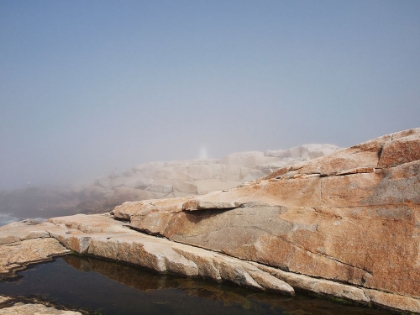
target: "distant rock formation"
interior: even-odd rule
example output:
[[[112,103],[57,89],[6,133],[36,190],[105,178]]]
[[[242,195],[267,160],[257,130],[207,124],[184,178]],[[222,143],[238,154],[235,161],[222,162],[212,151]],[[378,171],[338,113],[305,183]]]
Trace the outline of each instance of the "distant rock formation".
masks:
[[[267,175],[279,168],[299,162],[309,160],[330,154],[341,148],[330,144],[310,144],[296,147],[286,150],[269,150],[265,152],[254,151],[233,153],[220,159],[204,159],[148,163],[139,165],[120,174],[113,174],[99,179],[92,185],[88,186],[81,192],[83,200],[78,207],[83,213],[98,213],[109,210],[125,201],[156,199],[188,196],[207,193],[212,191],[233,188],[245,182],[254,180]]]
[[[11,191],[0,191],[0,226],[19,219],[39,217],[46,218],[54,216],[67,215],[78,213],[100,213],[111,210],[116,206],[126,201],[142,200],[195,195],[217,190],[235,187],[244,182],[256,179],[267,175],[276,169],[296,162],[308,160],[328,154],[339,149],[337,146],[325,144],[311,144],[300,146],[286,150],[272,150],[265,153],[256,151],[235,153],[229,155],[221,159],[209,159],[163,162],[155,162],[142,164],[119,174],[114,173],[101,178],[79,190],[63,188],[28,187],[24,189]]]

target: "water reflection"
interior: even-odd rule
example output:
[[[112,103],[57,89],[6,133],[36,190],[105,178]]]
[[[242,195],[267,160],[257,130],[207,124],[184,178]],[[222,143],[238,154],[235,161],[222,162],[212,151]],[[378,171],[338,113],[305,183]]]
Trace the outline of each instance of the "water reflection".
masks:
[[[358,315],[373,314],[391,314],[390,312],[334,303],[328,300],[322,299],[300,294],[293,298],[287,297],[272,293],[266,293],[242,288],[225,283],[221,284],[203,280],[183,278],[171,275],[159,275],[150,271],[130,266],[102,260],[69,255],[58,259],[51,263],[40,264],[19,273],[17,278],[6,281],[0,282],[0,294],[31,296],[35,295],[50,300],[54,300],[59,304],[99,311],[105,315],[174,314],[231,314],[322,314],[326,315],[339,314],[354,314]]]

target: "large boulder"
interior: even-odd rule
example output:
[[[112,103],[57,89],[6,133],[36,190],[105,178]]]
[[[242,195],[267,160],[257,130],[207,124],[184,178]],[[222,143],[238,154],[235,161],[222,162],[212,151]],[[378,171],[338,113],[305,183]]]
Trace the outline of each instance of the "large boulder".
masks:
[[[383,303],[404,309],[404,304],[420,299],[420,159],[420,129],[412,129],[382,137],[312,160],[282,168],[263,178],[226,191],[213,192],[206,195],[163,200],[125,203],[112,211],[116,218],[127,220],[133,228],[164,236],[168,239],[224,253],[242,260],[252,261],[294,273],[348,284],[368,290],[372,296],[380,292],[388,293],[386,298],[382,296]]]

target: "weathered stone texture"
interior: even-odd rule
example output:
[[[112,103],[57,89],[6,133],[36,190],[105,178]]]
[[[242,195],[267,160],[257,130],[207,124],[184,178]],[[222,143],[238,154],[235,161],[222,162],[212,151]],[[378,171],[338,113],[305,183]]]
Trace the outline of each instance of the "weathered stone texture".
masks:
[[[16,223],[12,223],[6,226],[0,228],[0,274],[5,274],[17,269],[23,268],[29,264],[47,260],[54,256],[62,255],[67,253],[70,251],[64,247],[55,239],[50,237],[50,235],[45,228],[54,226],[47,223],[41,224],[27,220],[25,221]]]
[[[13,298],[5,296],[0,295],[0,311],[0,315],[82,315],[82,313],[74,311],[62,310],[57,309],[54,307],[36,303],[29,303],[15,302]],[[1,304],[5,303],[7,302],[7,306],[1,305]]]
[[[113,220],[109,215],[78,215],[51,219],[48,223],[39,224],[38,228],[49,233],[53,237],[57,239],[68,248],[82,254],[87,254],[147,267],[160,272],[170,272],[190,276],[196,276],[214,279],[218,281],[227,280],[242,286],[247,286],[252,288],[273,290],[284,294],[293,295],[295,289],[302,289],[321,294],[331,295],[364,303],[374,303],[388,307],[416,312],[420,312],[419,300],[411,297],[397,295],[350,285],[286,271],[262,264],[239,259],[219,253],[143,234],[130,229],[121,222]],[[265,217],[259,217],[254,214],[257,223],[282,214],[284,209],[277,207],[269,207],[266,211],[269,215]],[[270,232],[276,234],[294,228],[289,223],[280,228],[274,224],[268,228]],[[243,247],[243,253],[254,255],[255,251]],[[313,226],[302,223],[301,228],[308,230],[313,230]],[[240,216],[247,211],[239,207],[238,212],[235,216]],[[337,269],[331,269],[331,272],[339,270],[341,264],[337,264]],[[33,239],[29,241],[42,241],[45,239]],[[0,229],[6,233],[7,226]],[[200,210],[191,214],[200,214]],[[306,253],[310,258],[311,252]]]
[[[244,261],[217,253],[199,248],[172,242],[168,240],[139,233],[121,225],[122,223],[114,220],[108,216],[100,215],[93,215],[89,216],[74,216],[50,219],[49,221],[55,223],[58,227],[49,229],[50,233],[68,248],[82,254],[87,254],[130,263],[146,267],[161,272],[169,272],[191,276],[197,276],[211,278],[215,280],[227,280],[245,286],[253,287],[259,289],[267,289],[279,291],[291,295],[295,294],[293,288],[286,283]],[[91,225],[95,227],[93,231],[89,229]],[[97,230],[99,226],[108,227]],[[110,230],[114,232],[105,232]]]
[[[148,226],[155,226],[154,232],[176,241],[222,252],[241,259],[254,261],[305,275],[356,285],[362,288],[373,289],[416,299],[420,297],[420,266],[419,262],[420,236],[420,128],[381,137],[320,158],[283,168],[260,180],[233,189],[190,198],[186,201],[177,199],[167,199],[165,209],[155,211],[152,215],[142,211],[143,207],[139,204],[124,204],[113,211],[116,217],[128,219],[134,228],[146,230]]]

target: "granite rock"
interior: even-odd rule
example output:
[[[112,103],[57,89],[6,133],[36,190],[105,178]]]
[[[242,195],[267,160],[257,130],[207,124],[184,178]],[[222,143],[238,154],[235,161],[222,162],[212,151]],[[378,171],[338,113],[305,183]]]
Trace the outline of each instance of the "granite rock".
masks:
[[[0,228],[0,274],[6,274],[24,268],[29,264],[49,260],[53,257],[69,253],[70,251],[64,247],[46,231],[45,227],[52,227],[52,224],[35,222],[28,220],[16,223],[11,223],[5,227]]]
[[[34,302],[28,303],[19,302],[14,298],[0,295],[0,315],[82,315],[81,312],[66,310],[60,310],[54,307]]]
[[[25,266],[24,258],[19,256],[19,245],[42,253],[32,261],[38,261],[60,252],[64,254],[68,250],[143,266],[159,271],[228,281],[261,290],[272,290],[293,296],[295,288],[365,303],[373,303],[398,310],[420,313],[420,266],[419,262],[420,232],[420,129],[411,129],[371,140],[355,146],[313,159],[307,150],[295,149],[288,152],[274,152],[270,158],[285,154],[289,159],[300,153],[300,163],[283,167],[264,177],[237,187],[197,196],[184,196],[166,199],[155,199],[124,203],[113,210],[111,215],[81,215],[53,218],[44,223],[28,222],[16,223],[0,228],[0,259],[4,272]],[[232,160],[243,161],[241,167],[249,169],[254,162],[267,156],[253,153],[243,157],[233,156]],[[61,242],[55,252],[39,250],[41,242]],[[189,171],[178,164],[178,170],[183,170],[182,181],[191,185]],[[169,185],[166,176],[174,170],[165,169],[159,181],[159,185]],[[219,170],[208,166],[209,173],[213,178]],[[6,257],[16,247],[13,260]],[[169,165],[158,163],[161,170]]]
[[[381,137],[316,159],[284,167],[261,179],[226,191],[219,191],[186,199],[170,199],[161,202],[166,206],[146,213],[144,204],[124,204],[114,209],[113,213],[117,218],[126,219],[133,228],[147,231],[147,226],[154,226],[153,232],[174,241],[224,253],[239,259],[259,263],[298,274],[346,284],[366,290],[380,291],[399,298],[393,300],[411,299],[416,302],[420,297],[420,269],[419,265],[420,225],[420,129],[412,129]],[[381,295],[379,304],[392,300]],[[367,299],[373,299],[376,293]]]

